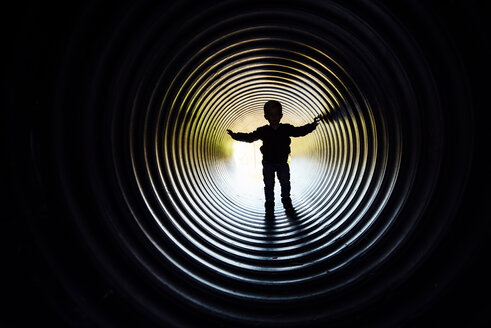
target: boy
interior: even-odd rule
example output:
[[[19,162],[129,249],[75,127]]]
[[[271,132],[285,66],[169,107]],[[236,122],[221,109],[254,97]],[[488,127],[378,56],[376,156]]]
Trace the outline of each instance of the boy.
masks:
[[[293,210],[290,194],[290,177],[289,166],[287,162],[290,151],[290,137],[297,137],[304,136],[313,131],[319,122],[319,118],[315,118],[313,123],[298,127],[293,126],[289,124],[279,124],[282,117],[282,107],[279,101],[269,100],[264,106],[264,117],[270,124],[258,128],[254,131],[250,133],[235,133],[230,130],[226,130],[234,140],[248,142],[253,142],[260,139],[264,142],[260,149],[263,155],[263,173],[264,185],[266,218],[274,218],[274,180],[276,171],[281,187],[281,199],[284,207],[287,213],[291,213]]]

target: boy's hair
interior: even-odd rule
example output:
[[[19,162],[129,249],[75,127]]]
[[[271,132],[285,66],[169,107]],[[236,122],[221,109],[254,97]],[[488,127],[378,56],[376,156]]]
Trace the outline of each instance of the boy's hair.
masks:
[[[278,108],[280,112],[281,115],[282,111],[282,106],[280,102],[275,100],[270,100],[266,102],[264,106],[264,115],[266,118],[269,114],[271,109],[274,108]]]

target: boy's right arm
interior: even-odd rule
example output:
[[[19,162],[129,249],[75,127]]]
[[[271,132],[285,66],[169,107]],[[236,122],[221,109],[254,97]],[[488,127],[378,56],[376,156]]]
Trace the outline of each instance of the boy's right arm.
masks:
[[[235,133],[228,129],[227,132],[234,140],[238,141],[249,142],[253,142],[260,139],[260,133],[256,130],[250,133]]]

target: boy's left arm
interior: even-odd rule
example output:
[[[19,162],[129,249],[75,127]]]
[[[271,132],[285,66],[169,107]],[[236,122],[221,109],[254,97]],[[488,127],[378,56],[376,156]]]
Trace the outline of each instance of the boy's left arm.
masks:
[[[318,124],[319,121],[317,117],[313,122],[299,127],[291,126],[290,131],[290,136],[295,137],[299,137],[304,136],[310,133],[314,130]]]

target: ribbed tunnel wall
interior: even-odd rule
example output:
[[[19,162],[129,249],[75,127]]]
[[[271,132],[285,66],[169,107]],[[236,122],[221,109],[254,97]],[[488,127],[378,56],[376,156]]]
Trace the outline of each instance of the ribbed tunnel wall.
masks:
[[[396,6],[370,1],[352,3],[320,1],[282,2],[231,1],[219,3],[192,3],[136,4],[112,8],[94,4],[74,11],[73,28],[65,35],[58,31],[62,54],[48,59],[47,79],[56,81],[37,96],[46,112],[38,112],[28,121],[32,179],[14,171],[42,197],[21,196],[34,213],[51,213],[48,225],[30,224],[40,253],[51,262],[46,272],[54,272],[58,298],[79,304],[63,319],[70,324],[153,325],[293,326],[382,324],[397,325],[424,312],[453,278],[457,268],[426,261],[437,253],[442,263],[449,263],[453,251],[438,248],[456,236],[448,234],[460,207],[471,166],[474,137],[470,96],[462,64],[447,33],[426,8],[414,1]],[[267,123],[263,115],[264,102],[273,99],[283,104],[283,122],[299,126],[313,121],[316,116],[328,114],[312,134],[293,140],[290,161],[294,215],[286,215],[277,196],[274,222],[265,221],[259,144],[235,143],[225,131],[248,132]],[[422,288],[436,280],[441,284]]]
[[[291,9],[253,11],[216,23],[184,44],[177,55],[189,54],[170,75],[172,61],[163,66],[152,89],[152,97],[148,103],[136,102],[132,105],[130,138],[132,165],[140,192],[148,208],[134,218],[160,254],[185,276],[211,293],[230,298],[230,302],[244,302],[243,306],[215,303],[213,299],[203,306],[223,313],[234,318],[268,323],[301,322],[307,318],[296,314],[271,320],[272,313],[282,313],[289,302],[308,302],[315,298],[325,297],[352,284],[391,255],[390,251],[377,255],[376,260],[357,266],[356,270],[349,269],[381,239],[398,214],[398,207],[386,208],[387,202],[404,202],[405,194],[391,197],[403,157],[413,158],[410,148],[403,153],[400,114],[392,108],[397,104],[408,109],[413,99],[397,99],[386,90],[381,94],[385,76],[391,74],[403,84],[404,72],[400,66],[390,67],[384,72],[355,72],[350,63],[394,60],[391,52],[380,58],[377,47],[383,47],[382,40],[375,37],[367,45],[361,36],[347,38],[350,34],[371,32],[359,21],[352,32],[312,13],[299,13]],[[283,121],[297,125],[309,123],[318,115],[328,113],[329,120],[321,124],[313,134],[294,142],[291,163],[295,217],[287,217],[277,201],[275,222],[265,222],[259,160],[255,160],[256,173],[249,163],[236,163],[237,146],[225,131],[249,131],[267,123],[263,117],[263,104],[271,98],[280,101],[285,109]],[[322,6],[326,13],[340,18],[351,15],[336,4]],[[355,80],[371,86],[369,100]],[[238,160],[253,161],[253,146],[247,146],[251,151]],[[195,296],[182,290],[181,296],[196,303]],[[402,235],[392,243],[394,248],[406,237]],[[419,137],[407,133],[408,138]]]

